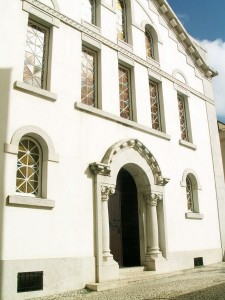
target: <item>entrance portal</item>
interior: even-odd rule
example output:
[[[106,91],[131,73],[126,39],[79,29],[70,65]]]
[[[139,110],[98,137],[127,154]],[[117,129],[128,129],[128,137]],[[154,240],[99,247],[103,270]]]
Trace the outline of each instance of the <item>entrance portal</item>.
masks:
[[[117,177],[116,190],[115,194],[111,195],[109,202],[109,215],[110,237],[110,246],[111,252],[114,258],[118,263],[120,267],[140,266],[140,251],[139,232],[138,209],[137,189],[133,178],[127,170],[121,169]]]

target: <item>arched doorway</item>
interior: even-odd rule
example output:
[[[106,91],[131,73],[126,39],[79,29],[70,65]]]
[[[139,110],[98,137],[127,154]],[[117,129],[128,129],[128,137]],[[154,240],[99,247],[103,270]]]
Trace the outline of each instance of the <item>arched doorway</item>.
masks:
[[[117,177],[116,188],[115,194],[111,195],[109,202],[109,216],[110,238],[110,246],[111,252],[114,258],[118,263],[120,267],[140,266],[140,252],[139,231],[138,208],[138,203],[137,190],[135,182],[133,178],[130,173],[126,170],[122,168],[119,172]]]

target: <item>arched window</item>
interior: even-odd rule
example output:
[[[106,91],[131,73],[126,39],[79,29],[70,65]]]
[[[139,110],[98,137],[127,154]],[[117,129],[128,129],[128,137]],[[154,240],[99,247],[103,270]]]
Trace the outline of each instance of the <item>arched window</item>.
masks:
[[[120,40],[127,42],[127,36],[126,11],[126,6],[124,1],[122,0],[117,0],[116,6],[117,22],[117,38]]]
[[[31,137],[25,136],[20,140],[19,144],[19,148],[17,158],[17,163],[16,186],[16,192],[36,196],[40,196],[41,192],[41,175],[42,157],[42,153],[41,148],[37,141]]]
[[[96,9],[95,0],[82,0],[82,19],[92,24],[95,24],[95,11]]]
[[[146,50],[146,54],[147,58],[150,58],[155,59],[154,54],[154,46],[153,39],[152,35],[149,30],[145,30],[145,36]]]
[[[187,205],[188,211],[192,211],[193,213],[194,209],[193,193],[191,178],[190,180],[189,176],[187,176],[186,179],[186,191],[187,201]]]

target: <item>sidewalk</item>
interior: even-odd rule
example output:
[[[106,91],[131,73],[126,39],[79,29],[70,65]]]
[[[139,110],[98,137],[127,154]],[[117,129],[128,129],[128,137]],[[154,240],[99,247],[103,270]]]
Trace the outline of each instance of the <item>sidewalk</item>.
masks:
[[[41,298],[35,298],[35,300],[80,300],[80,299],[87,300],[160,300],[166,299],[177,300],[192,300],[197,299],[204,300],[202,299],[215,300],[225,300],[225,262],[216,264],[205,267],[197,268],[169,274],[165,274],[157,278],[152,277],[152,278],[144,281],[140,281],[135,283],[131,283],[124,287],[100,292],[94,292],[85,289]]]

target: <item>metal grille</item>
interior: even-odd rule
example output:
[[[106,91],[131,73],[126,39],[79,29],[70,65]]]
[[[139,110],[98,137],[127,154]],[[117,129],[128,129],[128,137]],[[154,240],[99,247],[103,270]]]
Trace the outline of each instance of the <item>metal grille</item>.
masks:
[[[146,51],[146,54],[148,58],[150,58],[154,59],[154,48],[153,39],[151,34],[147,29],[145,32]]]
[[[18,273],[17,278],[17,291],[18,293],[23,292],[35,291],[39,290],[43,290],[43,271],[39,271],[37,272],[26,272]]]
[[[16,191],[22,193],[37,195],[39,194],[40,176],[40,167],[41,155],[41,151],[40,147],[34,139],[29,138],[25,138],[20,141],[19,145],[19,149],[17,159],[17,166],[16,187]]]
[[[194,258],[194,266],[196,267],[203,266],[203,257],[196,257],[198,258]]]
[[[126,22],[126,9],[125,2],[122,0],[117,0],[117,33],[117,37],[119,40],[123,40],[123,41],[127,42]]]
[[[191,180],[187,175],[186,180],[186,190],[187,202],[187,206],[189,211],[194,211],[193,195],[192,184]]]
[[[82,0],[82,18],[86,21],[90,23],[95,24],[95,0]]]
[[[187,121],[186,117],[185,100],[183,96],[178,95],[178,106],[179,110],[180,124],[181,135],[181,139],[184,140],[188,141],[188,136]]]
[[[47,39],[48,29],[30,20],[28,24],[26,45],[25,52],[24,70],[23,77],[23,81],[33,86],[41,88],[45,88],[46,71],[47,67],[46,61],[47,51]]]
[[[119,87],[120,105],[120,116],[126,119],[131,119],[131,109],[130,90],[129,84],[130,80],[130,73],[129,69],[122,67],[124,66],[119,66]]]
[[[96,68],[96,53],[89,49],[83,47],[82,51],[82,55],[81,76],[81,102],[88,105],[93,106],[95,106],[96,88],[95,80]]]
[[[156,130],[161,131],[161,127],[160,112],[160,108],[158,92],[158,84],[154,82],[150,81],[149,80],[150,98],[151,112],[152,124],[152,128]]]

